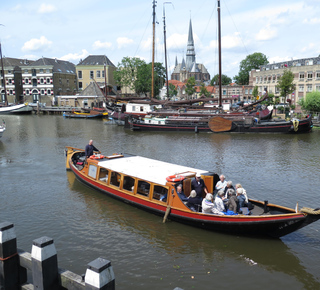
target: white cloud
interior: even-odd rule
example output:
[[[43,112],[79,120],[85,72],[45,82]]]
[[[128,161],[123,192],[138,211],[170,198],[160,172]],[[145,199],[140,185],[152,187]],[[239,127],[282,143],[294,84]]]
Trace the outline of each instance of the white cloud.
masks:
[[[166,41],[167,47],[169,49],[173,48],[176,49],[185,49],[187,46],[187,34],[181,34],[175,33],[171,35],[170,34],[170,38],[169,36]]]
[[[221,40],[221,45],[222,49],[231,49],[239,46],[242,45],[241,38],[238,33],[236,33],[232,35],[227,35],[222,37]],[[216,40],[212,40],[210,43],[210,49],[217,49],[218,45],[218,43]]]
[[[87,50],[86,49],[82,49],[81,53],[70,53],[66,55],[61,57],[60,59],[67,61],[79,60],[82,59],[86,58],[89,54]]]
[[[37,12],[42,14],[55,12],[57,10],[55,6],[50,4],[43,4],[45,3],[41,4],[38,10],[39,11]]]
[[[313,43],[309,43],[309,44],[301,49],[302,52],[311,51],[315,48],[315,44]]]
[[[267,27],[261,29],[256,35],[256,40],[261,41],[271,40],[277,36],[277,30],[275,28],[271,28],[270,25],[265,26]]]
[[[108,42],[102,42],[99,40],[97,41],[95,41],[92,46],[94,50],[102,49],[106,49],[112,47],[112,43]]]
[[[50,48],[52,44],[52,41],[49,41],[45,36],[41,36],[40,39],[32,39],[24,43],[23,48],[22,46],[22,51],[35,51],[39,50],[46,49]]]
[[[310,19],[305,19],[304,18],[303,23],[310,24],[319,24],[320,22],[320,18],[314,18]]]
[[[134,42],[133,40],[126,37],[118,37],[117,40],[118,47],[119,49],[122,48],[126,47],[128,45],[133,43]]]

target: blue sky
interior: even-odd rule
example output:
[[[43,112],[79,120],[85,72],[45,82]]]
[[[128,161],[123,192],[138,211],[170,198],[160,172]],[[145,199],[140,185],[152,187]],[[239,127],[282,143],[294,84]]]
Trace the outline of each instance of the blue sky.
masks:
[[[35,59],[46,57],[68,60],[76,64],[90,54],[105,54],[116,66],[124,56],[140,57],[147,62],[151,62],[152,28],[152,0],[89,0],[50,0],[46,1],[32,0],[1,0],[0,12],[0,36],[3,55],[9,57]],[[319,36],[320,16],[319,0],[300,1],[296,0],[270,0],[266,1],[248,0],[221,0],[222,58],[222,72],[232,78],[238,74],[240,62],[248,55],[257,52],[265,53],[270,63],[302,58],[314,57],[320,55],[320,40]],[[212,78],[218,71],[217,32],[217,0],[174,0],[164,5],[164,1],[158,0],[156,10],[156,45],[155,60],[164,64],[163,25],[163,7],[165,7],[167,35],[167,43],[169,74],[173,68],[176,56],[180,63],[186,52],[190,16],[192,20],[197,62],[205,64]]]

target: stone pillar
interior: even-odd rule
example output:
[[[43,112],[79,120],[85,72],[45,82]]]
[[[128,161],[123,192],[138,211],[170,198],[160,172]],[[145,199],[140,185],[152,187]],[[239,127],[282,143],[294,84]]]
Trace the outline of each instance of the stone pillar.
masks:
[[[57,254],[52,238],[46,237],[42,237],[35,240],[34,239],[31,253],[32,263],[32,275],[33,279],[34,289],[43,290],[52,290],[60,288],[59,283],[58,269]]]
[[[13,224],[8,222],[2,222],[0,225],[0,289],[19,289],[19,257],[17,253],[17,246],[16,237]]]
[[[99,289],[108,290],[114,290],[115,288],[115,278],[112,266],[110,261],[100,257],[93,261],[88,264],[88,266],[85,277],[85,289],[88,290],[95,290]]]

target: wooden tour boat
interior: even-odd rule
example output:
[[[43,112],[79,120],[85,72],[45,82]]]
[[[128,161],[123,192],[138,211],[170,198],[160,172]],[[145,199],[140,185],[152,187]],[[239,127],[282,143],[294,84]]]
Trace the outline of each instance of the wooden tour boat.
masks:
[[[101,112],[93,110],[89,110],[88,112],[82,112],[84,111],[79,112],[75,111],[69,112],[65,112],[63,113],[63,117],[70,118],[98,118],[107,117],[108,115],[108,113],[106,112]]]
[[[209,192],[213,192],[215,185],[219,178],[216,173],[184,166],[169,163],[138,156],[123,154],[117,154],[105,156],[98,154],[92,156],[86,160],[84,150],[66,146],[66,169],[72,171],[78,180],[89,186],[124,202],[153,213],[162,216],[164,222],[168,219],[208,230],[217,231],[240,235],[268,236],[277,238],[295,231],[313,222],[317,221],[320,217],[320,209],[303,208],[298,211],[298,206],[294,209],[266,202],[249,199],[254,207],[249,215],[244,214],[230,215],[203,214],[200,207],[198,211],[192,210],[181,200],[176,191],[177,184],[182,183],[185,195],[189,196],[191,189],[191,182],[198,172],[201,176]],[[163,195],[167,197],[165,202],[160,199]]]

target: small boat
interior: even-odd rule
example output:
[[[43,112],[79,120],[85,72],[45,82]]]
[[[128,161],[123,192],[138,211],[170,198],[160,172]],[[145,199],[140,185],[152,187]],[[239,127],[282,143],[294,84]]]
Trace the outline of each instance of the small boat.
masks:
[[[63,113],[63,117],[70,118],[98,118],[107,117],[108,115],[108,113],[106,112],[100,112],[92,110],[88,112],[79,112],[75,111],[69,112],[65,112]]]
[[[138,130],[139,131],[175,131],[194,132],[198,133],[199,132],[211,132],[208,123],[208,118],[206,117],[175,116],[161,117],[146,116],[142,119],[132,118],[128,118],[126,127],[134,131]]]
[[[195,178],[196,174],[200,174],[209,192],[213,192],[215,185],[219,178],[216,173],[194,168],[128,154],[117,154],[109,155],[95,154],[86,159],[84,150],[66,146],[66,169],[72,171],[77,179],[88,186],[112,197],[134,206],[163,217],[163,223],[168,219],[208,230],[230,233],[230,234],[272,237],[278,238],[291,233],[320,219],[320,209],[303,208],[299,211],[298,206],[294,209],[262,201],[249,199],[253,207],[250,214],[224,215],[201,213],[201,206],[195,211],[189,208],[180,198],[175,188],[180,182],[187,197],[191,191],[191,181]]]
[[[252,117],[244,117],[232,120],[221,117],[214,117],[209,119],[209,126],[212,132],[218,133],[219,132],[225,132],[248,133],[290,133],[288,134],[306,133],[311,132],[313,125],[312,118],[311,114],[304,119],[301,120],[294,118],[288,121],[279,119],[267,120],[262,120]]]
[[[0,114],[31,114],[33,110],[33,108],[26,103],[27,104],[22,104],[6,106],[0,106]]]
[[[1,125],[0,126],[0,138],[1,138],[3,134],[6,129],[6,125],[4,120],[3,120]]]

